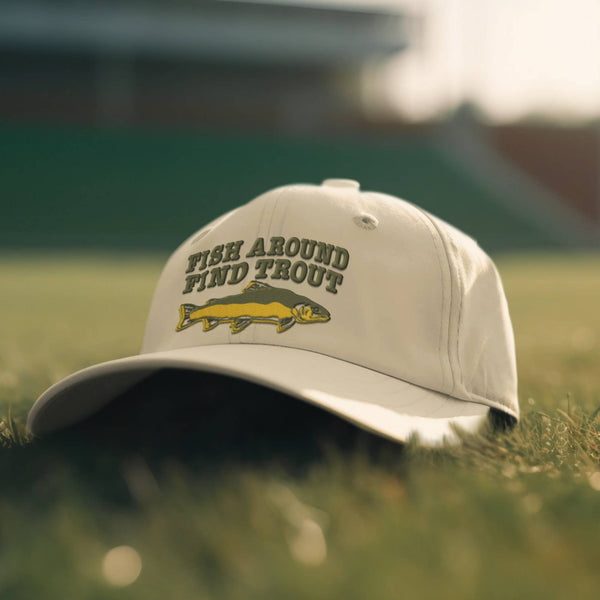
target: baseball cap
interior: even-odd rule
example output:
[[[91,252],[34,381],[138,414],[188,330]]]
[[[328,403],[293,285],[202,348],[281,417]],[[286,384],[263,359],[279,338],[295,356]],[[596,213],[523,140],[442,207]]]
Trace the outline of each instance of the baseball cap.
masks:
[[[152,301],[140,354],[95,365],[71,375],[46,390],[30,410],[27,425],[33,435],[44,435],[87,418],[158,370],[171,368],[186,369],[245,380],[309,402],[376,434],[403,442],[412,437],[429,447],[460,442],[460,431],[476,432],[489,420],[515,423],[519,417],[514,339],[502,282],[492,261],[471,237],[413,204],[383,193],[361,191],[358,181],[328,178],[320,185],[296,184],[272,189],[204,226],[176,248],[162,271]],[[202,402],[202,381],[200,376],[196,401]]]

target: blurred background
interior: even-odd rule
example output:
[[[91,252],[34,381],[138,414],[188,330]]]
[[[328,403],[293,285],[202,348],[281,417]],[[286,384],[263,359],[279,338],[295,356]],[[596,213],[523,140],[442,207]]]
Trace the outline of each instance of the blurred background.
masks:
[[[276,185],[338,177],[358,179],[363,187],[405,197],[465,230],[490,252],[536,249],[598,247],[600,224],[600,3],[596,0],[386,0],[376,1],[72,0],[3,0],[0,4],[0,245],[5,248],[171,249],[210,219]]]

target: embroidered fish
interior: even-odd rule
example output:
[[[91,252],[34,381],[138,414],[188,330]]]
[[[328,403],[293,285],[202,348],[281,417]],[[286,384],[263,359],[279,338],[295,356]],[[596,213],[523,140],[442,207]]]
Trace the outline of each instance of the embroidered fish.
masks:
[[[266,323],[276,325],[278,334],[288,330],[296,323],[305,324],[330,321],[330,313],[322,306],[306,297],[299,295],[288,289],[274,287],[263,282],[251,281],[239,294],[208,300],[204,305],[182,304],[179,308],[180,318],[175,331],[181,331],[200,321],[203,321],[203,331],[210,331],[222,323],[229,323],[232,333],[239,333],[253,323]]]

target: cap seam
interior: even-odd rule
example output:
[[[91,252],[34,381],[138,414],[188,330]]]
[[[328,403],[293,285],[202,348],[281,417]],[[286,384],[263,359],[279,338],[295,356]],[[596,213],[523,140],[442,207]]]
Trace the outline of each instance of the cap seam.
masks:
[[[256,234],[256,238],[260,237],[262,227],[260,226],[267,220],[268,224],[265,230],[268,237],[270,237],[271,229],[274,215],[278,200],[281,196],[290,186],[282,186],[278,191],[277,195],[272,200],[272,207],[270,211],[270,215],[266,217],[268,199],[264,201],[260,216],[258,222]],[[229,343],[234,344],[239,343],[232,332],[229,332],[228,337]],[[256,332],[252,332],[252,342],[256,344],[255,339]]]
[[[282,199],[283,193],[280,193],[274,201],[274,205],[272,213],[272,218],[269,224],[269,234],[272,234],[271,230],[273,223],[275,213],[277,206]],[[283,209],[283,213],[281,216],[281,225],[283,231],[286,223],[289,206],[289,200],[287,204]],[[290,192],[296,190],[299,186],[295,184],[286,187],[281,191]]]
[[[421,216],[425,218],[426,223],[430,223],[434,228],[440,239],[438,242],[430,227],[427,227],[434,242],[437,257],[440,268],[440,274],[442,271],[440,253],[440,240],[448,269],[450,279],[449,302],[449,308],[447,328],[448,335],[447,338],[447,346],[446,350],[450,369],[451,381],[451,388],[450,395],[454,394],[457,386],[456,382],[457,378],[454,368],[450,352],[451,340],[451,325],[454,300],[453,287],[453,270],[446,246],[440,231],[436,224],[429,214],[418,206],[411,203],[408,203],[416,209]],[[440,338],[439,347],[440,365],[441,363],[441,343],[442,329],[444,324],[442,323],[440,327]],[[442,275],[442,303],[446,294],[443,278]]]
[[[460,336],[463,320],[463,304],[465,287],[463,278],[462,278],[460,269],[456,269],[456,276],[459,289],[458,308],[458,319],[456,333],[456,364],[459,372],[460,382],[464,381],[460,355]],[[449,242],[454,250],[454,243],[450,238]],[[456,255],[454,257],[456,261]]]

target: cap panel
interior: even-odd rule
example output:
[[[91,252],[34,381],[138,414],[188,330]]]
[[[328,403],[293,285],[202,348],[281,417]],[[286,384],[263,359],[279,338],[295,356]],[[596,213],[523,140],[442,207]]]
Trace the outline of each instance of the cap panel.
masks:
[[[440,338],[438,343],[440,364],[444,374],[444,390],[451,395],[454,391],[456,378],[452,365],[451,344],[452,334],[451,330],[455,321],[456,305],[459,292],[444,240],[431,215],[416,205],[408,203],[415,210],[429,230],[436,249],[440,268],[441,280],[441,313]]]
[[[494,263],[472,238],[437,218],[452,257],[451,261],[460,290],[456,326],[456,334],[451,345],[456,362],[455,369],[458,375],[453,395],[459,398],[485,402],[518,418],[517,378],[514,336],[502,283]]]
[[[272,327],[251,327],[230,338],[231,342],[282,345],[311,350],[364,366],[439,391],[448,392],[451,385],[448,369],[444,370],[440,343],[444,304],[443,278],[435,239],[419,212],[412,206],[398,199],[380,194],[361,194],[354,189],[294,185],[279,197],[273,216],[269,237],[293,238],[317,240],[348,252],[348,264],[343,269],[335,268],[335,258],[328,265],[300,255],[274,258],[289,262],[292,270],[298,261],[324,269],[323,282],[317,286],[285,279],[266,278],[264,282],[293,290],[327,309],[331,315],[329,322],[312,325],[295,325],[283,335]],[[356,220],[366,214],[378,222],[373,230],[359,226]],[[268,272],[274,277],[279,276],[273,273],[276,265]],[[339,277],[339,283],[332,285],[333,278]]]
[[[470,268],[465,269],[465,290],[459,324],[458,351],[462,374],[462,383],[469,396],[476,400],[483,398],[501,405],[518,418],[517,381],[516,362],[514,338],[506,301],[501,281],[495,266],[488,257],[482,264],[472,263]]]

